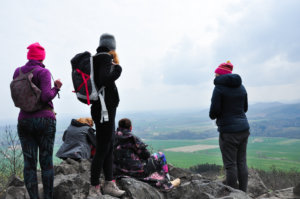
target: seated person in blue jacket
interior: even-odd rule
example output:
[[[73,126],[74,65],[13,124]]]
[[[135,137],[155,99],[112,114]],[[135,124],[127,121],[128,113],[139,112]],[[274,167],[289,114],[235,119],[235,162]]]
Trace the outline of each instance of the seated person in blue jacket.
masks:
[[[64,143],[62,145],[56,154],[56,156],[62,159],[70,158],[76,160],[86,159],[90,159],[92,156],[92,150],[96,147],[95,130],[91,127],[93,127],[93,120],[90,118],[80,118],[76,120],[72,118],[71,123],[65,132],[62,139]]]
[[[131,121],[126,118],[119,120],[117,131],[115,132],[114,153],[114,177],[118,178],[126,176],[131,176],[148,183],[153,186],[160,188],[162,191],[166,190],[170,190],[174,186],[177,186],[179,183],[179,178],[175,181],[170,182],[170,177],[168,171],[168,167],[165,156],[162,152],[155,153],[151,155],[147,149],[147,145],[139,138],[132,133],[132,128]],[[176,184],[173,185],[172,182]]]

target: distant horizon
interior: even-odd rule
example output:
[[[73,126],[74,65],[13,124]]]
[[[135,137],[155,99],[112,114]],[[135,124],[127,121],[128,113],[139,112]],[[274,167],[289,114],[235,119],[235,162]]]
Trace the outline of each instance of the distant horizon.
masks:
[[[162,112],[172,113],[176,112],[181,113],[181,112],[198,111],[205,111],[209,109],[209,107],[204,108],[198,107],[194,107],[196,108],[192,108],[172,109],[167,109],[147,110],[117,110],[117,118],[119,115],[130,114],[135,114],[154,113],[159,114]],[[79,113],[75,114],[69,113],[58,113],[57,120],[62,119],[66,119],[67,117],[71,118],[84,117],[90,117],[90,114]],[[263,102],[249,103],[249,106],[259,105],[268,104],[280,104],[284,105],[299,104],[300,100],[295,100],[297,101],[289,102],[281,102],[277,101]],[[15,118],[5,118],[7,119],[0,118],[0,126],[2,127],[8,125],[16,125],[17,123],[17,117]],[[90,107],[86,105],[86,107],[89,111]],[[75,115],[77,116],[75,117],[71,117]]]

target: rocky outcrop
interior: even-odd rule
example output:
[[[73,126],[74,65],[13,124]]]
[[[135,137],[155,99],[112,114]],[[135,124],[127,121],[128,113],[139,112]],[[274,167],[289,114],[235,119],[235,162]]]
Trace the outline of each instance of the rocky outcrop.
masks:
[[[258,197],[256,198],[259,199],[300,199],[300,196],[295,195],[293,192],[293,188],[288,188],[286,189],[278,190],[269,192]]]
[[[250,197],[255,198],[259,196],[268,192],[268,190],[267,188],[261,179],[258,173],[253,169],[249,169],[248,180],[248,186],[247,190]]]
[[[164,194],[160,192],[156,189],[148,184],[134,179],[132,178],[124,178],[120,180],[118,184],[122,189],[126,191],[126,197],[123,198],[138,199],[144,198],[147,199],[163,199],[165,198]]]
[[[126,195],[123,196],[122,199],[196,199],[200,198],[207,199],[213,199],[217,198],[226,199],[230,199],[271,198],[275,195],[266,195],[267,189],[260,179],[257,173],[250,171],[249,174],[249,191],[248,195],[241,191],[237,190],[225,185],[221,182],[210,180],[203,177],[199,174],[195,174],[187,170],[174,167],[170,165],[169,171],[172,179],[179,178],[181,179],[181,185],[167,192],[162,192],[146,183],[140,181],[129,177],[121,179],[117,181],[119,187],[126,191]],[[69,159],[55,167],[54,194],[54,199],[83,199],[87,198],[89,188],[90,162],[86,160],[79,162]],[[22,181],[14,176],[11,180],[6,193],[6,199],[29,199],[27,192]],[[104,194],[103,199],[117,199],[115,198]],[[40,198],[42,198],[42,184],[39,184]],[[287,194],[285,191],[280,194]],[[39,182],[41,182],[39,176]],[[276,198],[279,193],[277,193]]]
[[[293,192],[295,195],[300,196],[300,183],[299,183],[294,187]]]

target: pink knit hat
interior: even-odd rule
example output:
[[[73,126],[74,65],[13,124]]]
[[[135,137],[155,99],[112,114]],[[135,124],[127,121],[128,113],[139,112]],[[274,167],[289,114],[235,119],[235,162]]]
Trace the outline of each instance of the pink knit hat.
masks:
[[[40,61],[45,59],[45,49],[37,42],[35,43],[34,43],[28,46],[27,49],[29,49],[28,53],[27,54],[27,59],[30,60],[36,60]]]
[[[215,70],[215,74],[216,73],[220,75],[228,74],[232,73],[233,67],[232,63],[229,61],[225,62],[227,63],[223,63],[218,66],[219,67]]]

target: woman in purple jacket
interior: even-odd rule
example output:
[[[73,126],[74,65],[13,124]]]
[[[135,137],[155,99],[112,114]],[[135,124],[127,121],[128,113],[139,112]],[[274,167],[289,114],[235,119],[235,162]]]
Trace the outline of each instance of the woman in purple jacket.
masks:
[[[13,77],[14,79],[19,76],[19,69],[24,73],[31,72],[34,68],[32,81],[41,91],[40,101],[44,104],[44,108],[35,112],[27,112],[20,110],[18,121],[18,133],[22,148],[24,160],[24,179],[27,190],[31,199],[39,199],[38,191],[37,170],[37,160],[38,148],[39,150],[39,160],[42,173],[42,179],[44,191],[44,199],[53,199],[53,183],[54,179],[53,162],[53,148],[56,129],[56,119],[52,101],[58,93],[62,85],[61,81],[59,79],[53,82],[55,86],[51,88],[51,74],[49,70],[45,68],[43,61],[45,58],[45,50],[39,43],[35,43],[28,46],[28,50],[27,57],[29,61],[22,67],[15,70]]]

